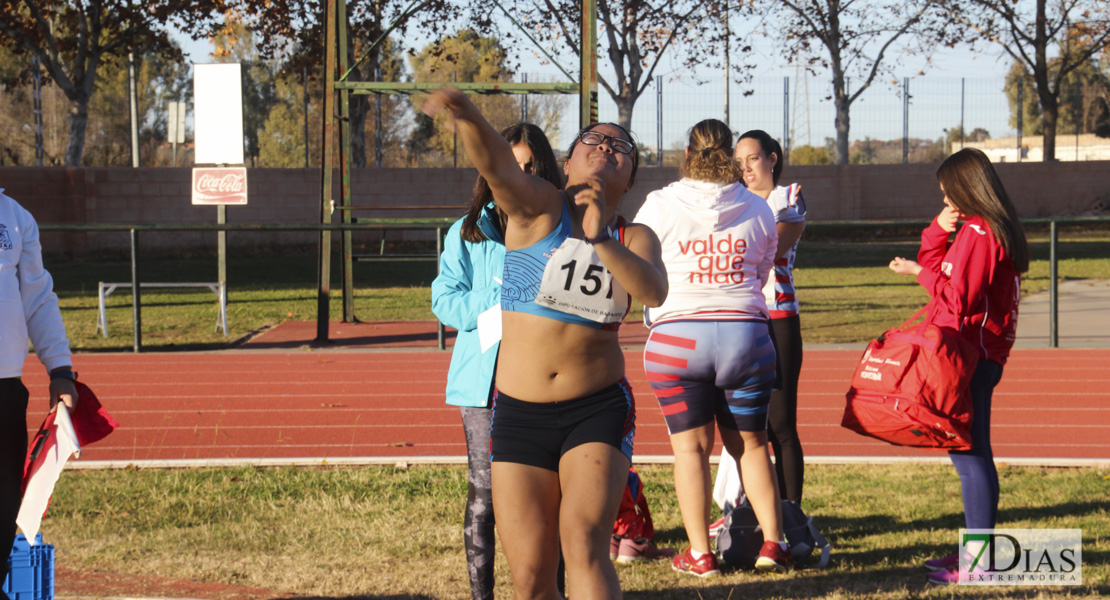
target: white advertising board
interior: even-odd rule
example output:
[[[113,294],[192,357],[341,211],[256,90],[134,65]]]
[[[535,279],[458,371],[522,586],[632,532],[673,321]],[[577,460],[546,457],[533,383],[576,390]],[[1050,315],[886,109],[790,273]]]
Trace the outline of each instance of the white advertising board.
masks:
[[[199,165],[213,164],[240,165],[244,163],[244,148],[241,68],[239,63],[194,64],[194,109],[195,163]]]

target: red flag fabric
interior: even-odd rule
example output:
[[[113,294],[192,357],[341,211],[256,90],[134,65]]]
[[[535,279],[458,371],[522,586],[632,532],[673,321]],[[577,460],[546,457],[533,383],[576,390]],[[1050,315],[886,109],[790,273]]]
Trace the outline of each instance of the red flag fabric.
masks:
[[[77,406],[69,413],[78,442],[83,447],[101,440],[119,427],[119,423],[108,414],[91,388],[79,381],[74,381],[78,396]],[[48,414],[31,443],[25,462],[23,478],[23,488],[25,492],[31,472],[31,466],[53,428],[58,413],[55,411]]]

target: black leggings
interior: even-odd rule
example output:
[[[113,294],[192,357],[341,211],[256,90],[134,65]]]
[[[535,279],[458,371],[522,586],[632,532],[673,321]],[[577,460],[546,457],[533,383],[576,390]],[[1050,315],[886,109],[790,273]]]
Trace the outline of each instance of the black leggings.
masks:
[[[781,388],[771,394],[768,417],[768,437],[774,451],[776,472],[781,498],[801,503],[802,498],[804,471],[804,457],[797,431],[797,399],[798,383],[802,362],[802,341],[799,316],[770,320],[774,335],[780,370]]]
[[[16,535],[16,522],[22,498],[22,477],[28,442],[26,423],[28,392],[18,378],[0,379],[0,546],[3,550],[3,556],[0,560],[0,581],[4,581],[8,573],[8,565],[7,556],[10,552]],[[0,598],[5,595],[0,591]]]

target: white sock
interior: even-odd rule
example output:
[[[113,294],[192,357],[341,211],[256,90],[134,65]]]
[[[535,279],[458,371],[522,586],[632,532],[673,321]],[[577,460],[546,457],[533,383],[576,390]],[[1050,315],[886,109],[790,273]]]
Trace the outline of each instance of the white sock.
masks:
[[[695,550],[691,548],[690,552],[691,556],[695,561],[700,559],[701,557],[706,555],[708,553],[702,553]]]

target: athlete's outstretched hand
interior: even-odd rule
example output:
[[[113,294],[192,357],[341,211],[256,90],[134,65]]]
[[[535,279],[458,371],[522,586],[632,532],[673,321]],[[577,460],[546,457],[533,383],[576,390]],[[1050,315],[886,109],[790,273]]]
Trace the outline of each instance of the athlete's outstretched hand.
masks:
[[[428,95],[421,106],[421,110],[430,117],[434,118],[441,113],[446,112],[448,116],[446,126],[450,131],[454,131],[456,127],[455,120],[466,117],[472,110],[478,110],[462,91],[453,86],[445,86]]]
[[[909,275],[916,276],[922,269],[921,265],[915,261],[906,259],[901,257],[895,257],[889,264],[889,268],[896,273],[902,275]]]

